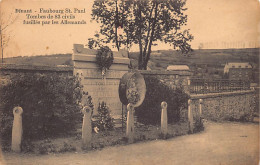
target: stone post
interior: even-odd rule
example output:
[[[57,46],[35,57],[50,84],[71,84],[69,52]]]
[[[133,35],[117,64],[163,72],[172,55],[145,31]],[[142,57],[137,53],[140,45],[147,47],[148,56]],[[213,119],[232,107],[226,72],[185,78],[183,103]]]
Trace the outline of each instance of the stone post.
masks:
[[[84,108],[83,106],[82,113],[84,114],[83,118],[82,133],[82,143],[83,147],[90,147],[92,135],[92,131],[91,118],[91,108],[89,106],[85,106]]]
[[[124,131],[124,127],[125,123],[124,124],[125,120],[124,122],[125,115],[127,112],[127,106],[123,104],[122,105],[122,133]]]
[[[188,116],[189,126],[189,130],[192,134],[193,132],[193,114],[191,106],[191,102],[192,102],[190,98],[188,101]]]
[[[128,143],[133,143],[134,141],[134,107],[130,102],[127,106],[127,124],[126,131],[126,135],[128,139]]]
[[[161,109],[162,107],[161,114],[161,132],[164,138],[166,138],[166,136],[168,132],[167,125],[168,125],[167,112],[167,104],[165,101],[161,103]]]
[[[191,92],[191,80],[189,76],[187,79],[187,91],[186,89],[185,93],[190,94]]]
[[[200,123],[202,123],[202,106],[203,100],[201,99],[199,99],[199,115]]]
[[[17,152],[21,152],[21,143],[23,130],[22,127],[22,117],[23,109],[20,107],[15,107],[14,109],[13,107],[13,112],[14,118],[12,130],[12,139],[11,150]]]

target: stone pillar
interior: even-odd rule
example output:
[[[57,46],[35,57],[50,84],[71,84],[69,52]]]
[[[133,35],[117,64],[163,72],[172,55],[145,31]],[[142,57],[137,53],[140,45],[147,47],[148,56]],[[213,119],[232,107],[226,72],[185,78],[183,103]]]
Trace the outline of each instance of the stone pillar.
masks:
[[[84,114],[83,118],[82,133],[82,143],[83,147],[90,147],[92,134],[91,116],[91,108],[89,106],[85,106],[84,108],[83,106],[82,113]]]
[[[161,132],[164,138],[166,138],[166,136],[168,132],[167,125],[168,125],[167,112],[167,104],[166,102],[162,102],[161,105],[162,110],[161,111]]]
[[[21,143],[23,130],[22,127],[22,117],[23,109],[20,107],[15,107],[13,110],[14,119],[13,123],[12,132],[12,139],[11,150],[17,152],[21,152]]]
[[[191,102],[192,102],[190,98],[188,101],[188,116],[189,126],[189,130],[192,134],[193,132],[193,114],[191,106]]]
[[[134,141],[134,107],[130,102],[127,106],[127,124],[126,131],[126,135],[128,139],[128,143],[133,143]]]
[[[201,99],[199,99],[199,115],[200,123],[202,123],[202,106],[203,100]]]
[[[191,92],[191,81],[190,77],[187,77],[187,88],[185,92],[185,94],[186,92],[189,96]]]

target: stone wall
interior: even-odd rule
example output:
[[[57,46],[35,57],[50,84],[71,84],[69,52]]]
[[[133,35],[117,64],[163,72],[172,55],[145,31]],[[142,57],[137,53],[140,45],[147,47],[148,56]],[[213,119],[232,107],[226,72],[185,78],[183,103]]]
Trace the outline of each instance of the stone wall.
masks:
[[[0,85],[3,85],[9,82],[11,78],[16,77],[14,76],[19,76],[27,74],[34,74],[38,73],[43,74],[47,74],[47,75],[55,73],[65,76],[72,76],[73,74],[73,68],[68,66],[55,67],[47,66],[38,66],[28,65],[10,64],[1,64],[0,67]]]
[[[253,119],[253,114],[255,110],[256,102],[256,94],[254,90],[249,90],[247,91],[239,91],[231,92],[215,93],[207,94],[195,95],[191,95],[191,107],[194,115],[198,114],[199,108],[199,99],[202,99],[202,118],[208,119],[216,121],[228,120],[247,121],[252,121]]]

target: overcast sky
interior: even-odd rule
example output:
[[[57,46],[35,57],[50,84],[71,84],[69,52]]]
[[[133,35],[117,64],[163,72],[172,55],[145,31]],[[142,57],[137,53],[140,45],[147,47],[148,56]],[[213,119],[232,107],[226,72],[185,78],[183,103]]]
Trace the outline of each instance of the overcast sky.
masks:
[[[16,18],[13,24],[8,27],[8,33],[11,35],[8,47],[5,50],[5,57],[39,55],[63,53],[72,53],[73,43],[87,44],[88,38],[93,36],[94,32],[97,31],[99,26],[94,22],[90,22],[90,18],[92,2],[94,0],[2,0],[1,7],[2,19],[9,18],[10,13],[12,13],[10,20]],[[259,47],[260,11],[259,1],[255,0],[187,0],[188,27],[194,36],[194,39],[191,44],[192,48],[197,49],[200,45],[205,49],[237,48],[252,47]],[[81,25],[27,25],[22,23],[25,18],[25,14],[21,14],[15,13],[15,9],[32,9],[32,11],[39,11],[40,8],[48,9],[50,8],[54,9],[77,8],[86,9],[86,13],[75,15],[77,20],[86,20],[87,24]],[[173,49],[169,45],[159,44],[159,46],[153,48],[153,50],[162,49]],[[132,51],[138,50],[137,47],[133,47]]]

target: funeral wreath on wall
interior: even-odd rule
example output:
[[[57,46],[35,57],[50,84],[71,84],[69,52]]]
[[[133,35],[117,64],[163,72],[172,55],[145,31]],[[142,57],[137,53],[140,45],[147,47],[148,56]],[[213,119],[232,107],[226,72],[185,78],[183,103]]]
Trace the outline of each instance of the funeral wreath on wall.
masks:
[[[98,51],[98,52],[96,56],[96,62],[98,66],[101,71],[102,77],[104,78],[108,69],[109,69],[112,64],[114,59],[113,54],[113,53],[109,47],[105,46],[103,47],[101,47]]]

